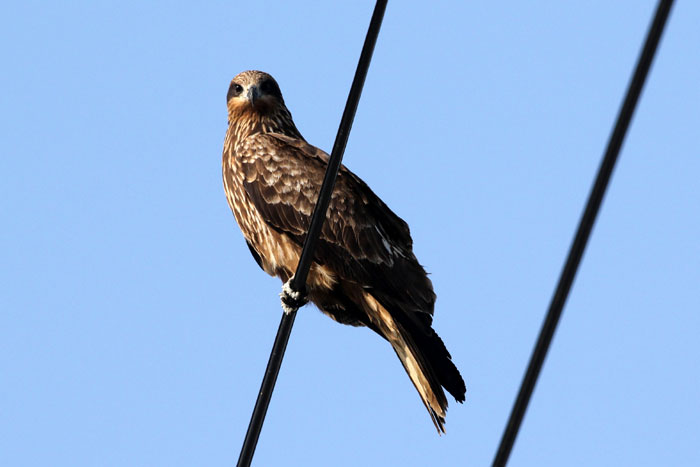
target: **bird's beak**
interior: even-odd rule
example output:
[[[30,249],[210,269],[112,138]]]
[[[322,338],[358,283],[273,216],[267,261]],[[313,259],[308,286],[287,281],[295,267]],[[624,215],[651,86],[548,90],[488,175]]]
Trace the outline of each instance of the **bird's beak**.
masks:
[[[252,107],[255,107],[255,103],[258,98],[260,97],[260,93],[258,87],[254,85],[249,88],[247,97],[250,102]]]

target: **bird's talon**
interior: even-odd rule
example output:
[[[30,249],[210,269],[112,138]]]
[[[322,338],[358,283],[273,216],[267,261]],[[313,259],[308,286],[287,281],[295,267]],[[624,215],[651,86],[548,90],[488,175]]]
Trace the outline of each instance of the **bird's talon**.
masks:
[[[292,278],[283,285],[280,295],[282,308],[286,314],[292,313],[308,303],[306,295],[300,291],[296,291],[291,288],[291,284]]]

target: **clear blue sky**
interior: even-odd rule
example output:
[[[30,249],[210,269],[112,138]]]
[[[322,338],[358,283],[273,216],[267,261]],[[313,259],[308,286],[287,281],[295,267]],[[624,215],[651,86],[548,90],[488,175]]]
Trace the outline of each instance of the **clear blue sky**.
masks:
[[[225,96],[230,79],[244,69],[261,69],[275,75],[300,130],[310,142],[327,150],[332,145],[374,2],[228,2],[20,2],[4,6],[0,23],[2,138],[0,213],[0,464],[7,466],[225,466],[235,464],[280,316],[279,281],[262,274],[250,255],[225,201],[219,169],[226,124]],[[344,161],[411,225],[417,257],[430,270],[438,297],[435,323],[468,384],[467,403],[449,407],[446,436],[438,437],[416,393],[388,344],[368,330],[339,326],[310,306],[300,311],[254,460],[256,465],[354,466],[485,465],[491,461],[656,3],[630,0],[615,2],[390,2]],[[700,465],[700,91],[700,4],[679,0],[672,14],[599,218],[511,459],[513,465]]]

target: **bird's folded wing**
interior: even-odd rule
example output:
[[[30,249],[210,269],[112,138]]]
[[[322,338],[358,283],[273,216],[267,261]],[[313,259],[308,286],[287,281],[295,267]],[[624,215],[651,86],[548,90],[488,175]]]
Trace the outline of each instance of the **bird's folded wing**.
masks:
[[[314,257],[316,262],[330,267],[343,278],[363,284],[372,284],[377,290],[395,296],[406,296],[406,283],[414,280],[425,283],[425,273],[412,252],[412,242],[408,225],[388,208],[371,190],[366,184],[346,168],[341,167]],[[302,140],[275,134],[257,134],[246,139],[239,150],[239,155],[245,177],[244,188],[251,201],[269,226],[279,232],[287,235],[300,245],[303,244],[327,166],[328,155]],[[418,311],[432,313],[433,289],[428,285],[429,289],[415,297],[406,297],[409,307]]]

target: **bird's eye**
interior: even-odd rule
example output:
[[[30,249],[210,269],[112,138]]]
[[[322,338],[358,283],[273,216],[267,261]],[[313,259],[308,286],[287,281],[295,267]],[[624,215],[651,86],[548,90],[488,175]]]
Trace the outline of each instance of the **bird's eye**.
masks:
[[[229,90],[227,96],[227,101],[231,99],[232,98],[239,96],[243,91],[243,87],[239,84],[236,83],[232,83],[229,88]]]
[[[260,88],[263,94],[271,95],[281,100],[281,93],[278,86],[273,80],[267,79],[261,83]]]

